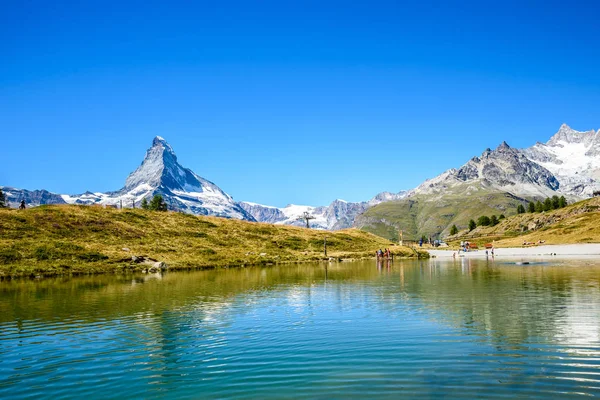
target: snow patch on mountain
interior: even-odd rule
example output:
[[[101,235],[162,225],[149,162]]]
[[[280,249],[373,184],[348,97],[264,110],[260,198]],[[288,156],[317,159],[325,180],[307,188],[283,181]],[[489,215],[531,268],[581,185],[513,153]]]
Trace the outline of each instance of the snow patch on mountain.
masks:
[[[525,156],[541,165],[555,175],[560,184],[559,192],[581,198],[590,197],[594,191],[600,189],[600,130],[596,131],[592,130],[584,132],[574,130],[564,123],[546,144],[537,142],[534,146],[521,150]]]

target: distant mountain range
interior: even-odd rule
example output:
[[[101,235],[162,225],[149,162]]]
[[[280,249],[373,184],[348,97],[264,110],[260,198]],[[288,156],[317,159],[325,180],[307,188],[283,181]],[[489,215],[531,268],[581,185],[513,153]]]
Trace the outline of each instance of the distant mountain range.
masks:
[[[126,180],[123,188],[109,193],[89,192],[78,195],[61,195],[42,190],[32,191],[7,187],[2,188],[11,206],[15,207],[24,199],[29,207],[44,204],[91,204],[133,206],[139,207],[142,200],[161,193],[170,209],[195,214],[299,226],[305,224],[299,219],[305,211],[316,218],[310,221],[312,228],[335,230],[354,226],[392,238],[397,237],[399,229],[410,235],[427,233],[436,234],[446,232],[452,224],[462,225],[480,213],[512,213],[516,205],[558,194],[573,200],[591,197],[593,191],[600,189],[600,131],[579,132],[563,124],[547,143],[537,143],[528,149],[514,149],[504,142],[493,150],[487,149],[478,157],[474,157],[458,169],[451,169],[411,190],[396,193],[384,192],[367,201],[353,203],[337,199],[327,206],[311,206],[291,205],[281,208],[249,202],[236,202],[216,185],[180,165],[172,148],[163,138],[156,136],[141,165]]]
[[[600,131],[577,132],[566,125],[562,125],[546,144],[538,143],[528,149],[514,149],[504,142],[493,150],[487,149],[478,157],[474,157],[458,169],[451,169],[409,191],[402,200],[384,203],[370,208],[356,218],[354,226],[391,238],[397,237],[400,230],[409,237],[425,234],[430,235],[446,234],[454,223],[460,228],[464,228],[470,219],[476,219],[482,215],[503,214],[507,215],[515,213],[518,204],[526,204],[529,200],[542,199],[556,195],[563,195],[570,201],[591,197],[593,192],[600,187]]]

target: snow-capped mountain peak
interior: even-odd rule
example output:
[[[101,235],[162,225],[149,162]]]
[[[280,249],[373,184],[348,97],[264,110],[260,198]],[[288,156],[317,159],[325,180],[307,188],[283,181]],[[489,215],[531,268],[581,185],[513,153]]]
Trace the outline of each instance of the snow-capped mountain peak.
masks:
[[[597,132],[593,130],[587,131],[578,131],[573,129],[566,124],[562,124],[558,131],[554,134],[546,144],[549,146],[557,146],[562,147],[567,144],[583,143],[587,147],[591,145],[598,137]]]
[[[124,187],[117,191],[105,193],[87,191],[79,195],[56,195],[45,191],[35,192],[11,188],[11,201],[25,199],[30,207],[41,204],[88,204],[115,205],[126,207],[139,207],[144,198],[149,201],[156,194],[162,195],[170,210],[179,211],[193,214],[217,216],[255,221],[253,217],[245,211],[226,193],[213,183],[197,175],[191,170],[180,165],[173,149],[163,137],[157,136],[152,140],[152,146],[148,149],[140,166],[127,177]]]

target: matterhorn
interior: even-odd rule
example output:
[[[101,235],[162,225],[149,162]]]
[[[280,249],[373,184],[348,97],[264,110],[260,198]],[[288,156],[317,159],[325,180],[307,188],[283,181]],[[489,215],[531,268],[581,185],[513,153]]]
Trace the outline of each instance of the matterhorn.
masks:
[[[254,218],[238,205],[231,196],[226,193],[213,183],[197,175],[191,170],[180,165],[173,149],[164,138],[158,136],[153,139],[152,145],[147,151],[143,161],[139,167],[127,177],[124,187],[117,191],[105,193],[97,192],[88,192],[78,195],[58,195],[45,191],[31,191],[6,187],[2,189],[6,194],[12,207],[24,199],[28,206],[36,206],[42,204],[72,204],[117,206],[130,208],[139,207],[144,198],[150,201],[153,196],[158,194],[163,197],[170,210],[199,215],[207,215],[248,220],[254,221]]]

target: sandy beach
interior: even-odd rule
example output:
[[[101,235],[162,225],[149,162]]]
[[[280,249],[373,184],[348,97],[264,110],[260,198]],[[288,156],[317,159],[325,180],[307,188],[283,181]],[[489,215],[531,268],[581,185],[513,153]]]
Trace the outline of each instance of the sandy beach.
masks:
[[[494,249],[494,253],[495,257],[510,256],[542,256],[546,255],[567,256],[589,256],[596,255],[600,256],[600,244],[570,244],[566,245],[546,245],[526,247],[510,248],[498,248]],[[459,256],[457,250],[428,250],[431,256],[438,257],[453,257],[453,255]],[[486,253],[485,249],[480,249],[467,252],[460,252],[460,256],[469,257],[486,257]]]

